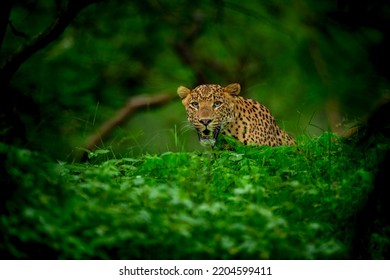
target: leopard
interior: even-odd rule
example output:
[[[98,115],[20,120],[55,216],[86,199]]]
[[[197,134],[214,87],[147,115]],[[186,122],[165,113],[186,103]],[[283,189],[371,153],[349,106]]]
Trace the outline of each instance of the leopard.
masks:
[[[184,86],[178,86],[177,92],[185,108],[188,122],[194,127],[198,135],[199,141],[202,146],[214,146],[220,134],[231,136],[245,145],[266,146],[289,146],[297,144],[292,136],[279,127],[269,109],[258,101],[240,96],[241,86],[239,83],[232,83],[224,87],[217,84],[203,84],[191,89]]]

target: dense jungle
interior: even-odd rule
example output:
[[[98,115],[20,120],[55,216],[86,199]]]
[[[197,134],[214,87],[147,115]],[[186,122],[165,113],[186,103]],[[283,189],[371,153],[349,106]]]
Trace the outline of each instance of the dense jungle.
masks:
[[[389,196],[387,171],[389,167],[389,33],[390,5],[387,1],[313,0],[264,1],[202,0],[147,0],[143,1],[93,0],[5,0],[0,3],[0,185],[0,255],[6,259],[390,259],[390,231],[389,210],[385,199]],[[234,82],[241,83],[241,95],[259,101],[270,109],[279,125],[296,139],[297,145],[285,147],[246,146],[227,137],[230,149],[200,146],[195,130],[187,123],[185,110],[175,90],[181,85],[191,88],[201,84],[227,85]]]

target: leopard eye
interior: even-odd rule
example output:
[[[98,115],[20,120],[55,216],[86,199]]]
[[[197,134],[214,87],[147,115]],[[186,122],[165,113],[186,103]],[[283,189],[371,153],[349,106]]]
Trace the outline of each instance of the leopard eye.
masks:
[[[199,107],[199,103],[197,102],[191,102],[191,104],[190,102],[191,106],[195,107],[193,108],[198,108]]]
[[[222,102],[218,101],[214,102],[213,106],[216,107],[218,107],[222,105]]]

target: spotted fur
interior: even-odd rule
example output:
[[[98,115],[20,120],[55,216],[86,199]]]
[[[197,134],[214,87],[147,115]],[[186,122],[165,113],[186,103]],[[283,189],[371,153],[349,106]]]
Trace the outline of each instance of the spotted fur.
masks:
[[[215,84],[211,84],[201,85],[192,90],[182,86],[178,88],[177,93],[182,98],[182,102],[186,109],[188,122],[189,121],[197,131],[201,145],[209,145],[213,146],[220,132],[232,136],[246,145],[250,144],[270,146],[289,145],[294,145],[295,142],[291,136],[279,128],[269,110],[263,105],[257,101],[239,96],[240,90],[240,85],[236,83],[229,85],[225,88]]]

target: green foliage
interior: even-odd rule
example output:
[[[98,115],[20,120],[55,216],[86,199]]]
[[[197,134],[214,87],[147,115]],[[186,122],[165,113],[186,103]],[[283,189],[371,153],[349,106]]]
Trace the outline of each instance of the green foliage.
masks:
[[[6,215],[2,215],[0,222],[4,237],[0,251],[13,258],[110,259],[336,259],[349,257],[350,245],[354,232],[354,216],[372,189],[373,177],[382,152],[389,146],[381,145],[364,154],[346,145],[333,134],[325,133],[320,137],[300,140],[298,147],[259,148],[236,145],[227,150],[149,154],[134,158],[126,157],[107,159],[108,151],[95,151],[91,163],[71,164],[61,162],[57,164],[50,163],[36,154],[23,150],[1,146],[1,155],[5,157],[5,170],[12,181],[19,183],[18,190],[6,204]],[[389,243],[389,237],[376,231],[372,238],[384,246]],[[380,249],[374,247],[371,252],[373,257],[382,258]]]
[[[334,5],[311,0],[293,1],[287,5],[281,1],[196,1],[162,0],[122,1],[112,0],[93,5],[82,11],[58,39],[25,62],[11,81],[9,88],[3,86],[0,90],[5,96],[0,108],[0,185],[2,189],[0,200],[1,255],[11,258],[127,259],[131,258],[302,259],[348,258],[353,237],[355,216],[371,190],[377,165],[388,146],[375,140],[365,152],[356,150],[328,132],[311,139],[300,137],[298,147],[257,148],[240,145],[228,138],[223,139],[215,151],[189,152],[199,148],[195,133],[184,126],[185,114],[179,100],[159,110],[142,112],[120,127],[94,151],[78,147],[133,96],[144,94],[171,93],[181,84],[191,87],[204,82],[225,84],[233,82],[241,82],[244,96],[255,98],[269,107],[282,127],[293,133],[309,135],[327,130],[329,116],[339,122],[342,116],[361,116],[371,109],[390,84],[382,77],[388,64],[381,56],[387,54],[386,42],[388,4],[379,3]],[[0,64],[5,63],[13,52],[49,26],[60,13],[58,9],[66,5],[69,1],[15,1],[0,52]],[[377,226],[369,237],[371,258],[381,259],[389,245],[389,225]],[[74,155],[72,149],[86,151],[89,163],[70,163]],[[54,163],[49,158],[68,160]]]

